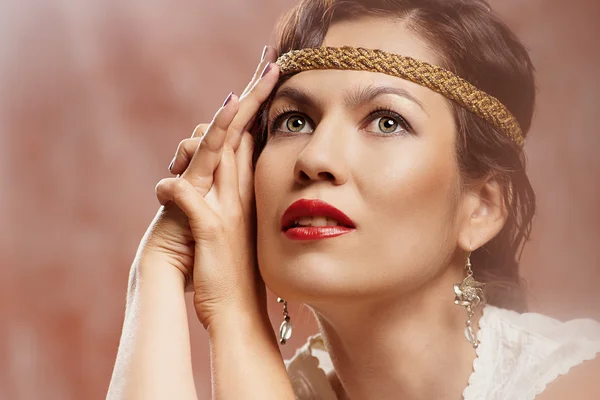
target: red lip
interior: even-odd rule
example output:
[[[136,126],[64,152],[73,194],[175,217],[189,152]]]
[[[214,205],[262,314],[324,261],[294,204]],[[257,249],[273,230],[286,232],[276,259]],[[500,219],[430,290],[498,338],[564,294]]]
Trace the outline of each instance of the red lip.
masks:
[[[281,229],[288,238],[296,240],[314,240],[335,237],[355,230],[355,224],[350,218],[341,211],[328,203],[321,200],[315,200],[301,199],[290,205],[283,215],[281,221]],[[337,220],[340,225],[336,226],[303,227],[293,226],[294,221],[302,217],[315,217],[322,216]]]

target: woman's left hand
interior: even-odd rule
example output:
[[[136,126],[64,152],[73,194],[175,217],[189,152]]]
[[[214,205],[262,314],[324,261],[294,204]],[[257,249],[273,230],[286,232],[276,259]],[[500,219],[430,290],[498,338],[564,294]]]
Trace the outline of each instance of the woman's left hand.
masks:
[[[171,172],[182,177],[164,179],[157,186],[157,195],[162,205],[172,201],[185,213],[189,220],[192,235],[195,243],[193,275],[194,303],[198,317],[205,327],[209,327],[214,317],[231,312],[247,311],[249,307],[262,313],[266,313],[265,300],[265,288],[257,268],[255,252],[255,216],[252,161],[253,139],[246,128],[251,124],[260,105],[277,82],[277,70],[256,79],[250,84],[239,100],[239,109],[227,129],[227,136],[219,150],[220,158],[207,194],[195,186],[195,171],[202,162],[201,158],[215,155],[199,151],[204,135],[211,136],[211,131],[208,124],[199,124],[192,137],[181,142],[170,167]],[[238,102],[234,95],[231,101]],[[273,65],[272,70],[278,69]]]

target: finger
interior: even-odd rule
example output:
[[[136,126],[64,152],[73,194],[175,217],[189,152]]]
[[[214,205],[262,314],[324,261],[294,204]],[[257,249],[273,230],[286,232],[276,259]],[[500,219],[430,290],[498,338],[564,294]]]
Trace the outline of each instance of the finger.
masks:
[[[222,154],[221,161],[215,173],[215,181],[214,186],[219,199],[219,203],[223,206],[223,210],[230,213],[239,211],[240,207],[239,185],[238,180],[238,173],[235,152],[231,149],[226,144]]]
[[[242,93],[242,97],[253,87],[260,77],[262,72],[267,64],[271,62],[275,62],[277,58],[277,53],[276,49],[270,46],[265,46],[261,57],[261,61],[258,65],[252,78]]]
[[[172,202],[176,203],[180,202],[186,206],[188,197],[192,198],[196,196],[196,194],[192,192],[187,192],[190,187],[201,196],[199,193],[187,180],[179,178],[164,178],[156,185],[155,190],[157,198],[160,204],[164,206]],[[179,207],[184,211],[183,208]]]
[[[238,112],[231,124],[228,131],[227,138],[227,142],[235,151],[239,145],[242,135],[250,121],[254,118],[260,107],[268,97],[277,83],[279,75],[279,67],[274,63],[270,63],[263,72],[262,76],[244,96],[240,98],[240,107]]]
[[[171,202],[175,203],[187,217],[189,221],[193,236],[196,241],[203,240],[214,239],[221,233],[222,227],[218,217],[211,208],[198,189],[185,179],[179,178],[165,178],[158,183],[156,187],[156,195],[162,205],[165,205]]]
[[[193,137],[186,139],[182,140],[179,144],[175,156],[171,162],[169,169],[171,173],[176,175],[184,172],[188,166],[192,158],[201,142],[202,137]]]
[[[252,204],[252,200],[254,197],[254,172],[252,166],[252,160],[254,145],[254,141],[252,137],[249,133],[244,133],[241,140],[240,144],[236,153],[236,162],[238,169],[238,178],[240,199],[245,215],[247,215]]]
[[[189,163],[196,149],[194,147],[194,151],[190,154],[186,154],[180,153],[181,149],[180,148],[183,142],[185,142],[187,139],[179,143],[179,145],[176,154],[169,165],[168,170],[176,174],[183,172]],[[191,138],[197,138],[201,139],[206,132],[210,124],[206,123],[201,124],[197,125],[192,134]],[[185,163],[185,167],[179,172],[173,172],[174,168],[178,170],[181,168],[175,168],[178,163],[176,158],[184,156],[187,158],[187,162]],[[197,149],[197,143],[196,146]]]
[[[252,78],[242,93],[242,97],[246,96],[252,89],[258,81],[264,75],[265,69],[270,63],[275,63],[277,60],[277,50],[273,47],[269,46],[265,46],[262,54],[261,61],[256,69]],[[231,139],[228,139],[228,143],[236,150],[239,143],[238,142],[239,138],[235,136],[235,132],[232,132]],[[252,117],[241,130],[242,133],[250,128],[254,122],[256,116],[256,112]],[[235,130],[240,132],[239,126]]]
[[[208,129],[210,125],[209,123],[204,123],[197,125],[193,132],[192,137],[191,135],[192,138],[197,137],[198,137],[202,138]]]
[[[200,189],[202,194],[206,194],[212,185],[214,173],[221,159],[221,155],[228,129],[239,108],[239,100],[236,95],[230,94],[223,106],[217,113],[207,130],[198,147],[188,167],[182,175],[182,177],[188,180],[195,186]]]

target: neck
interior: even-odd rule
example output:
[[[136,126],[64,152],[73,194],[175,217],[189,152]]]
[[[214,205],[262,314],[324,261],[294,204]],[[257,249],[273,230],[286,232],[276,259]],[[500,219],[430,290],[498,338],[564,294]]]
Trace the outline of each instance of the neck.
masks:
[[[477,356],[473,347],[465,338],[464,331],[467,314],[464,307],[455,306],[452,285],[465,277],[459,273],[449,270],[447,274],[404,296],[377,300],[368,304],[360,303],[328,305],[322,304],[314,308],[338,378],[347,397],[354,400],[385,398],[454,400],[460,399],[472,372],[473,359]],[[477,326],[481,310],[477,310],[472,326]]]

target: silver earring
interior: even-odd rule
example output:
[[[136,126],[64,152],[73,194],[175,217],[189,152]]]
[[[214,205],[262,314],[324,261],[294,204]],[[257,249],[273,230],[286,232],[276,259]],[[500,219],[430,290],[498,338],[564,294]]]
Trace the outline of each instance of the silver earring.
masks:
[[[290,321],[290,317],[288,313],[287,306],[287,302],[278,296],[277,301],[279,303],[283,303],[283,312],[284,320],[281,325],[279,333],[280,339],[280,344],[285,345],[287,341],[291,338],[292,332],[292,325]]]
[[[474,279],[470,258],[472,252],[469,251],[465,267],[467,274],[466,278],[461,283],[457,283],[453,285],[455,296],[454,304],[465,307],[468,315],[464,332],[467,339],[475,349],[479,346],[479,341],[474,333],[471,320],[475,313],[473,309],[485,304],[486,300],[484,292],[485,283],[479,282]]]

